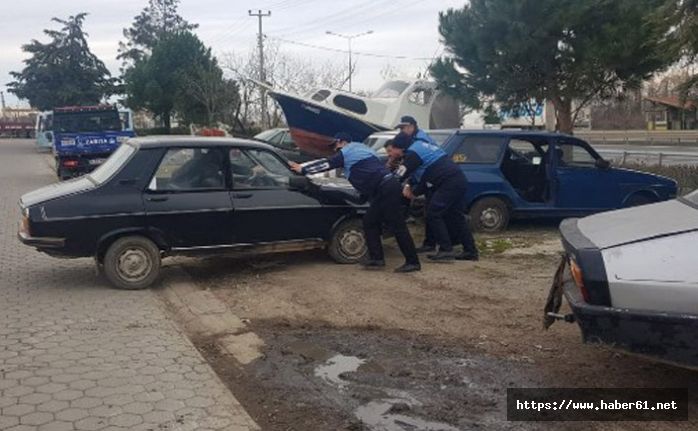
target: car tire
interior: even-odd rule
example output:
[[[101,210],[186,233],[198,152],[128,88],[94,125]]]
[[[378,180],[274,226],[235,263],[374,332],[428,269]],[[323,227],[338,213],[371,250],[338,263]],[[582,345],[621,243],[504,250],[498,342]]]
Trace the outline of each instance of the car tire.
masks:
[[[332,233],[328,247],[328,253],[335,262],[342,264],[352,264],[357,263],[363,259],[367,254],[367,247],[362,222],[358,219],[352,219],[341,222]]]
[[[509,223],[510,217],[510,209],[506,202],[499,198],[490,197],[492,198],[484,198],[475,202],[472,206],[469,212],[471,226],[474,231],[491,233],[500,232],[506,229]]]
[[[628,208],[633,207],[654,203],[656,200],[645,194],[639,193],[635,193],[626,199],[624,204],[624,208]]]
[[[128,290],[135,290],[144,289],[152,285],[159,277],[161,266],[160,249],[150,240],[141,236],[127,236],[119,239],[109,246],[103,259],[105,277],[117,288]]]

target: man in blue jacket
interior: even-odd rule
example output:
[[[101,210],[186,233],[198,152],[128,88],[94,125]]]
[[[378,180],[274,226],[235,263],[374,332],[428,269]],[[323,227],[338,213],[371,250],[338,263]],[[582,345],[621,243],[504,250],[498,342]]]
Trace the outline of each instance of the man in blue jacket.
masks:
[[[459,257],[463,260],[478,260],[478,253],[472,234],[465,220],[467,179],[464,174],[439,146],[421,138],[416,134],[412,136],[401,132],[394,139],[394,145],[404,151],[403,165],[397,171],[398,176],[407,182],[403,190],[404,196],[411,199],[416,195],[424,194],[429,186],[431,190],[431,196],[426,209],[426,222],[431,230],[439,247],[438,253],[428,256],[430,260],[439,261],[453,260],[456,256],[450,239],[451,235],[463,243],[463,254]]]
[[[296,172],[304,175],[317,173],[343,167],[345,176],[354,188],[369,199],[370,206],[363,218],[364,229],[370,260],[363,265],[369,268],[385,267],[384,255],[381,239],[383,223],[387,224],[395,236],[399,247],[405,258],[405,263],[394,271],[402,273],[418,271],[421,269],[413,240],[406,225],[404,213],[401,209],[402,204],[401,184],[380,160],[375,152],[362,143],[354,142],[348,133],[337,133],[333,144],[336,154],[328,158],[312,161],[304,166],[291,162],[290,166]]]

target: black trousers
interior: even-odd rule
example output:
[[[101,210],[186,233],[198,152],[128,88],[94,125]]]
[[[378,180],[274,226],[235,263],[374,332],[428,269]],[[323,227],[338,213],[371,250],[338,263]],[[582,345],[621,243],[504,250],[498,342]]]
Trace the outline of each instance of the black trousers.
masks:
[[[453,250],[453,242],[461,242],[465,253],[477,255],[478,253],[471,231],[465,217],[466,206],[465,195],[467,187],[467,183],[463,177],[455,176],[445,181],[434,190],[429,200],[426,211],[426,223],[429,235],[433,237],[441,251],[449,252]]]
[[[372,260],[384,260],[384,255],[381,237],[384,222],[393,233],[407,264],[418,264],[419,262],[414,243],[406,225],[402,199],[402,187],[396,179],[390,178],[382,183],[370,201],[370,206],[363,218],[363,223],[369,255]]]

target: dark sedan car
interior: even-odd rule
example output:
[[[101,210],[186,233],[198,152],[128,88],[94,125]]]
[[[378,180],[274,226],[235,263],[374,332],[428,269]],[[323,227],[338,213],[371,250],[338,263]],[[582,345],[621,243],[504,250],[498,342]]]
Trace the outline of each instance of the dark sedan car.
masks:
[[[326,247],[333,259],[341,263],[355,263],[365,255],[365,244],[360,218],[365,209],[353,188],[343,179],[308,179],[293,174],[284,158],[268,145],[239,139],[182,137],[133,138],[123,145],[101,166],[89,175],[27,193],[21,199],[22,220],[19,235],[21,241],[51,255],[62,257],[94,257],[106,276],[115,286],[126,289],[146,288],[158,278],[162,257],[169,255],[224,251],[252,253],[299,250]]]

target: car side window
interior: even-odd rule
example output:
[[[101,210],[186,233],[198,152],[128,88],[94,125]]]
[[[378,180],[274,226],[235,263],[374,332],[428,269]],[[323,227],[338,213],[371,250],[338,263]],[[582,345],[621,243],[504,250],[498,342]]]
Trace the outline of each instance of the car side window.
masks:
[[[522,164],[538,165],[542,164],[546,149],[535,145],[529,141],[521,139],[510,139],[505,156],[505,162],[510,162]]]
[[[152,191],[187,191],[221,189],[225,189],[225,170],[224,159],[220,150],[213,148],[174,148],[167,151],[149,185],[148,189]]]
[[[454,162],[460,164],[483,163],[497,163],[502,146],[503,138],[499,137],[481,136],[465,136],[454,152],[452,158]]]
[[[289,178],[292,174],[289,168],[279,158],[269,151],[261,150],[233,148],[229,152],[233,189],[239,190],[248,189],[288,188]]]
[[[271,137],[268,140],[269,143],[275,145],[279,145],[281,142],[282,138],[284,134],[283,132],[278,132]]]
[[[295,150],[296,146],[294,142],[290,133],[289,132],[285,132],[282,134],[282,138],[279,143],[279,146],[285,149],[290,150]]]
[[[559,166],[578,167],[585,167],[590,168],[594,167],[596,163],[596,159],[592,153],[588,151],[588,149],[582,146],[575,144],[562,142],[557,144],[558,149],[557,152]]]

